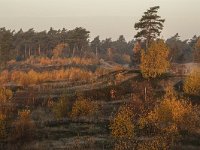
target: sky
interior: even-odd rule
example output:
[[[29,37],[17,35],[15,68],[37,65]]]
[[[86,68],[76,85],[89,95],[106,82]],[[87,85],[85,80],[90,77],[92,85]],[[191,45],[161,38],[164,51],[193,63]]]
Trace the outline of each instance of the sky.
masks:
[[[134,28],[134,24],[140,19],[143,14],[149,7],[160,5],[159,15],[166,20],[161,37],[166,39],[178,33],[181,37],[181,39],[187,39],[193,37],[193,35],[200,35],[200,8],[199,10],[200,0],[0,0],[0,27],[6,27],[7,29],[18,30],[21,28],[24,30],[28,30],[29,28],[33,28],[37,31],[48,30],[51,26],[55,29],[60,29],[65,28],[70,30],[76,27],[83,27],[90,31],[90,35],[91,39],[98,35],[103,39],[108,38],[117,39],[120,35],[124,35],[127,40],[132,40],[137,31]]]

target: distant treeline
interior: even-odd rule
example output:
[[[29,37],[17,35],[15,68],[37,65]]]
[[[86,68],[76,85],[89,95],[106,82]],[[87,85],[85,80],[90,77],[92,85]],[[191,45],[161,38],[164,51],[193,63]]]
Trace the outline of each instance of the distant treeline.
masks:
[[[19,31],[15,31],[9,30],[5,28],[0,28],[0,58],[1,64],[5,64],[8,60],[14,59],[17,61],[23,60],[32,56],[43,56],[52,57],[54,48],[61,43],[66,45],[66,50],[65,57],[79,56],[82,57],[94,57],[111,59],[119,63],[125,63],[129,62],[133,56],[133,51],[135,40],[126,41],[123,35],[119,36],[119,38],[114,42],[110,37],[104,40],[100,40],[99,36],[95,37],[92,41],[89,41],[89,35],[90,31],[80,27],[78,27],[72,30],[68,30],[64,28],[61,30],[56,30],[50,27],[49,31],[45,31],[37,32],[33,29],[29,29],[28,31],[23,31],[21,28]],[[190,39],[183,41],[179,39],[179,35],[177,33],[176,35],[166,40],[166,44],[167,43],[171,50],[171,61],[176,62],[187,62],[192,61],[194,46],[198,39],[197,35]],[[129,59],[127,56],[129,56],[130,60]]]

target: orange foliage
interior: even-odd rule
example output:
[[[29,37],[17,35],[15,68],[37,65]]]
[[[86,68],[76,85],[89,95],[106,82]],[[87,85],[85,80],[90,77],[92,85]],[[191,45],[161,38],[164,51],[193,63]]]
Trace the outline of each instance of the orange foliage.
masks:
[[[48,65],[56,65],[54,64],[63,65],[68,65],[72,64],[81,65],[95,65],[99,64],[99,61],[97,59],[87,58],[74,57],[70,58],[64,58],[56,57],[51,59],[47,57],[33,58],[32,57],[28,59],[23,63],[32,64]]]
[[[111,124],[111,132],[112,136],[119,139],[120,137],[120,139],[125,138],[130,138],[134,136],[134,129],[133,118],[133,114],[131,108],[130,108],[126,106],[121,106],[119,110]]]
[[[200,96],[200,70],[194,70],[186,79],[184,83],[184,92],[188,94]]]
[[[21,71],[13,71],[8,73],[6,72],[2,72],[2,74],[0,76],[2,76],[1,80],[0,81],[1,83],[5,83],[6,81],[10,81],[26,86],[33,84],[37,84],[41,82],[49,81],[50,80],[62,80],[77,81],[81,81],[79,80],[85,81],[89,81],[94,74],[92,72],[84,70],[77,68],[69,68],[71,69],[63,70],[65,69],[51,71],[39,72],[35,72],[34,70],[30,70],[28,73]],[[7,77],[5,75],[6,73]]]

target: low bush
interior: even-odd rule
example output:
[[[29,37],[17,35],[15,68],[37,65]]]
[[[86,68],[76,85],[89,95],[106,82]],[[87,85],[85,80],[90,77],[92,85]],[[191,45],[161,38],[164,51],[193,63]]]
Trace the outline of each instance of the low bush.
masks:
[[[68,98],[63,96],[64,97],[61,97],[59,101],[55,103],[54,102],[52,109],[53,107],[53,112],[57,120],[58,119],[59,119],[67,117],[70,110],[69,100]]]
[[[184,83],[184,92],[188,94],[193,95],[200,96],[200,70],[194,70],[186,79]]]
[[[129,107],[127,106],[121,106],[119,109],[119,110],[111,123],[110,127],[111,129],[111,133],[114,138],[121,139],[125,138],[126,139],[132,138],[134,135],[134,130],[133,117],[133,113]]]
[[[10,82],[14,82],[21,85],[26,86],[34,84],[36,84],[47,81],[53,81],[63,80],[74,81],[90,81],[90,80],[95,74],[90,71],[84,70],[77,68],[70,68],[70,69],[63,70],[65,69],[58,70],[41,72],[37,72],[33,70],[31,70],[28,72],[18,71],[6,72],[2,72],[1,76],[3,76],[4,77],[0,78],[0,83]]]
[[[30,115],[30,110],[26,110],[28,109],[20,111],[19,111],[18,115],[18,119],[13,123],[14,128],[12,139],[13,137],[15,141],[19,141],[23,142],[31,140],[33,138],[35,130],[35,123],[31,120]]]
[[[85,99],[81,98],[77,100],[76,100],[72,107],[71,116],[70,114],[71,118],[75,119],[79,117],[93,117],[98,111],[99,107],[97,103],[92,101],[88,99]]]

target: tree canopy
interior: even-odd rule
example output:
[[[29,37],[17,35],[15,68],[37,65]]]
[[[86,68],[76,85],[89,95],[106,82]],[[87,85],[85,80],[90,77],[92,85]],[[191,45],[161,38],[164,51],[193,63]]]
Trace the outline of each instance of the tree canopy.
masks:
[[[161,75],[165,73],[169,67],[169,62],[168,58],[169,50],[167,46],[164,42],[165,41],[158,39],[160,40],[153,41],[150,46],[147,50],[147,52],[142,51],[141,58],[141,63],[140,67],[142,72],[143,77],[146,78],[154,78]]]
[[[134,26],[136,30],[139,30],[137,34],[136,33],[135,38],[141,39],[146,41],[146,50],[148,47],[148,45],[150,41],[154,39],[158,36],[160,36],[160,34],[163,28],[163,24],[165,21],[164,19],[160,19],[162,18],[157,14],[160,7],[158,6],[154,6],[156,7],[152,7],[146,11],[142,17],[139,21],[140,22],[135,23],[135,26]]]

